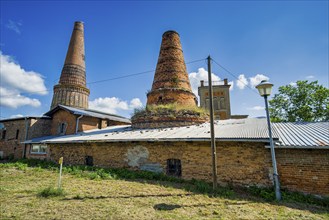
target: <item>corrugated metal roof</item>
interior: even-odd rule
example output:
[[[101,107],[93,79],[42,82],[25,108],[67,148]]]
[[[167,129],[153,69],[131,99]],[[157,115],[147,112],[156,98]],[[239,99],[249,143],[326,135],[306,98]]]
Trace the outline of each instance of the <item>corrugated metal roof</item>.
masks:
[[[77,115],[81,115],[99,118],[104,119],[108,119],[114,121],[124,122],[127,123],[131,123],[131,121],[129,119],[118,115],[101,112],[91,109],[82,109],[71,107],[66,106],[62,105],[58,105],[57,107],[45,113],[45,115],[50,116],[59,109],[63,109],[73,113],[73,114]]]
[[[210,126],[208,122],[203,124],[183,127],[179,127],[155,129],[132,129],[130,125],[122,126],[113,126],[100,130],[98,129],[72,135],[32,140],[26,143],[70,143],[93,142],[107,142],[130,141],[210,141]],[[272,123],[273,131],[273,137],[277,146],[296,146],[300,147],[305,146],[329,146],[329,122],[316,122],[312,123]],[[268,132],[266,119],[250,118],[252,119],[234,119],[218,121],[215,122],[215,134],[217,140],[228,141],[253,141],[268,142]]]

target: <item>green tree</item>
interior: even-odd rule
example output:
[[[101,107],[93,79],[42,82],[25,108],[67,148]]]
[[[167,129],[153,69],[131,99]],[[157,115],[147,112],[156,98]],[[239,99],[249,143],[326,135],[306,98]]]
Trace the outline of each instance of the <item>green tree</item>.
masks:
[[[269,109],[271,116],[272,122],[279,122],[314,121],[329,121],[329,89],[323,86],[318,84],[318,81],[309,82],[306,80],[304,81],[297,81],[295,85],[290,85],[282,86],[278,88],[279,93],[274,95],[273,99],[269,101]]]

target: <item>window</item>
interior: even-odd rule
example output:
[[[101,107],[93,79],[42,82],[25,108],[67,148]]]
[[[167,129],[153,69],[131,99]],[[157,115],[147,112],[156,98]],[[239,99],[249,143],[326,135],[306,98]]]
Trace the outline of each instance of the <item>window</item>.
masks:
[[[175,176],[177,177],[181,177],[181,160],[177,159],[168,159],[167,162],[167,175]]]
[[[31,154],[46,154],[47,146],[48,145],[40,144],[33,144],[31,148]]]
[[[14,139],[18,139],[19,137],[19,129],[17,129],[16,132],[16,138]]]
[[[214,98],[214,110],[219,110],[219,102],[218,98]]]
[[[6,129],[2,130],[2,139],[5,139],[6,137],[6,130],[4,130]]]
[[[226,109],[225,102],[225,100],[222,96],[220,99],[220,109]]]
[[[59,124],[58,130],[58,134],[61,135],[65,135],[67,126],[67,123],[63,122]]]
[[[88,166],[93,166],[93,157],[91,156],[86,156],[85,160],[85,164]]]

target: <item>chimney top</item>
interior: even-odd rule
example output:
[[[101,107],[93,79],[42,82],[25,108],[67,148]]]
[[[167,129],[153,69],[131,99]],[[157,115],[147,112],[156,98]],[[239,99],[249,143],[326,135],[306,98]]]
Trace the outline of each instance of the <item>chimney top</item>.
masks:
[[[177,34],[179,36],[178,32],[177,32],[174,30],[169,30],[165,32],[164,32],[162,36],[170,35],[173,34]]]

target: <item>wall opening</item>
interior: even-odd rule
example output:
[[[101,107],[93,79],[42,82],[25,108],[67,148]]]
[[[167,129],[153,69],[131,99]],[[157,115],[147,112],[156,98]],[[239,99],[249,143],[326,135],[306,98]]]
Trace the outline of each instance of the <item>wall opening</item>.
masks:
[[[58,134],[61,135],[65,135],[67,126],[67,123],[65,122],[61,122],[59,125],[58,130]]]
[[[6,129],[5,128],[2,132],[2,136],[1,134],[3,141],[6,137]]]
[[[86,156],[85,159],[85,164],[88,166],[93,166],[93,157],[91,156]]]
[[[16,133],[15,139],[18,139],[19,137],[19,128],[18,130],[17,128]]]
[[[177,159],[167,159],[167,175],[179,177],[181,177],[182,172],[181,171],[181,160]]]

